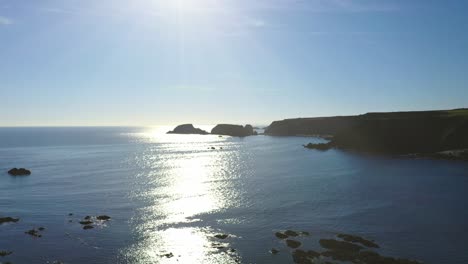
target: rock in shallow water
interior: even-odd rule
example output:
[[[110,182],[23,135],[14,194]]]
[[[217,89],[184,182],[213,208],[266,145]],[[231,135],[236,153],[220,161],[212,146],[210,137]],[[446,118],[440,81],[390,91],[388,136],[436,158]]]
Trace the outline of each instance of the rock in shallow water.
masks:
[[[10,251],[0,251],[0,257],[4,257],[12,254],[14,252]]]
[[[25,234],[27,234],[31,236],[39,238],[43,236],[40,233],[39,235],[39,231],[34,229],[32,229],[25,232]]]
[[[337,237],[341,238],[346,241],[349,242],[355,243],[359,243],[367,247],[374,248],[379,248],[379,246],[374,242],[370,240],[368,240],[358,236],[346,234],[338,234]]]
[[[106,221],[111,219],[111,217],[106,215],[99,215],[101,216],[97,216],[96,220],[97,218],[97,220]]]
[[[287,230],[283,233],[288,236],[292,236],[295,237],[299,235],[298,233],[292,230]]]
[[[280,239],[284,239],[288,238],[288,235],[285,234],[280,232],[276,232],[275,235],[276,237]]]
[[[362,249],[363,249],[363,247],[358,245],[353,244],[348,242],[340,241],[333,239],[320,239],[319,242],[322,247],[325,248],[332,250],[343,250],[356,252]]]
[[[13,222],[15,223],[19,221],[19,218],[6,217],[2,217],[1,219],[0,217],[0,224]]]
[[[218,234],[214,236],[216,238],[221,239],[225,239],[229,236],[226,234]]]
[[[9,174],[13,176],[23,176],[30,175],[31,173],[31,171],[24,168],[14,168],[10,170],[9,169],[8,174]]]
[[[285,241],[287,242],[286,243],[288,247],[293,248],[297,248],[301,246],[303,244],[300,242],[295,240],[291,240],[289,239]]]
[[[294,263],[306,264],[310,263],[314,263],[314,260],[312,259],[319,257],[320,255],[321,254],[312,250],[306,251],[300,249],[296,249],[292,254]]]

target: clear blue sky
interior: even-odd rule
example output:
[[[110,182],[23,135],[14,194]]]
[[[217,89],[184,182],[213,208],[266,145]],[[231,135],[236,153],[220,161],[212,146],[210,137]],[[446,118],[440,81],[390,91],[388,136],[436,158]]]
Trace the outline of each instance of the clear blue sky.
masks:
[[[282,118],[357,114],[372,111],[418,110],[468,107],[468,1],[424,0],[212,0],[0,0],[0,126],[71,125],[145,125],[174,124],[190,122],[205,124],[224,122],[265,124]]]

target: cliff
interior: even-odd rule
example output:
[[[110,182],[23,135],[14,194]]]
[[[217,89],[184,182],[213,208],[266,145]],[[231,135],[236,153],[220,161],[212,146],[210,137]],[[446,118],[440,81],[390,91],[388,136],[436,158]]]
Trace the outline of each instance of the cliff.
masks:
[[[458,109],[454,110],[382,113],[369,113],[357,116],[320,118],[294,119],[273,122],[265,132],[269,135],[302,135],[330,134],[334,136],[330,143],[330,147],[335,147],[370,152],[375,152],[399,154],[418,153],[431,153],[449,150],[468,148],[468,109]]]
[[[354,124],[357,120],[357,116],[339,116],[335,117],[328,117],[306,118],[288,119],[280,121],[274,121],[271,125],[266,128],[264,133],[268,135],[279,136],[287,136],[310,135],[334,135],[340,131]]]

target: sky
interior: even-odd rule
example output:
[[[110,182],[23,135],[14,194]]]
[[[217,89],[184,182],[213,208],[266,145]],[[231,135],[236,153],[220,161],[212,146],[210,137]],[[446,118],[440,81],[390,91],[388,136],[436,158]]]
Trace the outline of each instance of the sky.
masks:
[[[200,124],[237,123],[268,124],[272,121],[288,118],[361,114],[371,112],[462,108],[468,105],[468,1],[443,0],[178,0],[0,0],[0,126],[131,126],[191,123]]]

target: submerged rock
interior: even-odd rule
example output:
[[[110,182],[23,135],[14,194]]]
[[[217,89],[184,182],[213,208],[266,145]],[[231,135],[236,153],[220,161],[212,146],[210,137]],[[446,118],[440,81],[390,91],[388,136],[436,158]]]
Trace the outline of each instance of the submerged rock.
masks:
[[[4,257],[12,254],[14,252],[10,251],[0,251],[0,257]]]
[[[361,237],[347,234],[338,234],[337,237],[341,238],[346,241],[349,242],[355,243],[359,243],[367,247],[374,248],[379,248],[379,246],[374,242],[370,240],[365,239]]]
[[[364,248],[363,247],[358,245],[353,244],[348,242],[340,241],[333,239],[320,239],[319,242],[322,247],[325,248],[332,250],[338,250],[357,251],[358,251]]]
[[[376,252],[368,251],[362,251],[340,250],[329,250],[321,253],[322,256],[331,258],[335,260],[355,263],[366,264],[420,264],[422,263],[417,261],[406,259],[402,259],[390,257],[382,256]]]
[[[83,228],[85,230],[92,229],[95,227],[91,225],[84,225]]]
[[[19,221],[21,219],[17,218],[7,217],[3,217],[1,218],[0,219],[0,224],[12,222],[15,223]]]
[[[79,223],[82,225],[89,225],[93,223],[92,221],[87,220],[85,221],[80,221]]]
[[[275,254],[274,255],[279,253],[279,250],[278,250],[274,248],[273,247],[270,251],[271,254]]]
[[[87,220],[91,219],[91,216],[87,215],[89,216],[85,216],[84,219]]]
[[[364,247],[343,241],[339,241],[334,239],[320,239],[319,242],[322,247],[327,249],[330,251],[323,252],[322,255],[324,256],[333,258],[334,260],[347,261],[351,261],[357,259],[359,252]]]
[[[40,231],[33,229],[30,230],[26,231],[25,234],[31,235],[31,236],[39,238],[43,236],[38,232]]]
[[[321,254],[312,250],[306,251],[300,249],[296,249],[292,254],[293,259],[294,263],[307,264],[312,264],[314,260],[312,259],[319,257],[320,255]]]
[[[196,128],[191,124],[184,124],[178,126],[172,131],[167,132],[167,134],[197,134],[204,135],[209,134],[208,132],[198,128]]]
[[[9,169],[8,174],[9,174],[13,176],[23,176],[30,175],[31,173],[31,171],[24,168],[14,168],[10,170]]]
[[[302,244],[301,242],[294,240],[287,239],[286,242],[287,246],[291,248],[297,248],[301,246]]]
[[[40,231],[44,231],[46,229],[43,227],[39,227],[38,230]]]
[[[284,239],[288,238],[288,235],[285,234],[280,232],[276,232],[275,235],[276,237],[280,239]]]

